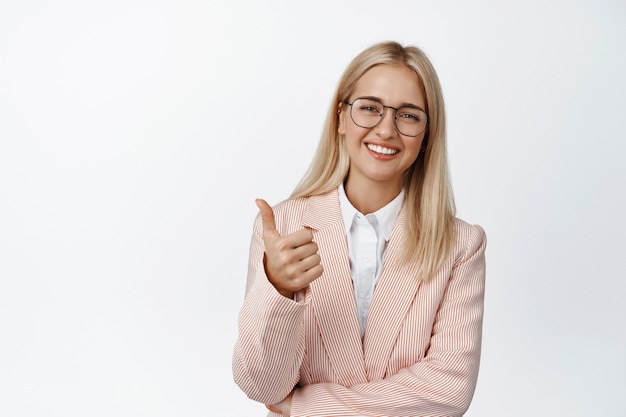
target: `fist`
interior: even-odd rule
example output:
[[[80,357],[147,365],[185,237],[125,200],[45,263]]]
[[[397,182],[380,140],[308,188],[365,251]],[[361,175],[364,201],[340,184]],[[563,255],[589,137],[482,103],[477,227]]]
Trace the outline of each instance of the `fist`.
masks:
[[[260,211],[263,227],[262,238],[265,246],[264,263],[265,271],[269,280],[280,293],[286,297],[293,298],[294,292],[306,288],[311,282],[320,277],[323,271],[317,245],[313,240],[313,236],[310,230],[303,229],[282,237],[277,231],[272,207],[264,200],[257,198],[256,203]]]

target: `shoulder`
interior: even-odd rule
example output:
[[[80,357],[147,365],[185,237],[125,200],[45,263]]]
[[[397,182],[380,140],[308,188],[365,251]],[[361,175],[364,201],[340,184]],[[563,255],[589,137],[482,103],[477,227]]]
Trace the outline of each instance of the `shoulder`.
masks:
[[[462,219],[455,217],[454,222],[455,231],[457,236],[457,240],[462,239],[466,239],[470,235],[475,235],[486,236],[484,229],[480,225],[476,224],[472,224]]]
[[[331,191],[316,195],[304,197],[291,198],[280,202],[274,208],[275,212],[279,212],[286,215],[293,213],[302,213],[309,209],[318,209],[322,210],[331,208],[337,206],[338,202],[338,192],[336,188]]]
[[[301,229],[303,225],[308,224],[306,217],[320,217],[329,212],[331,207],[338,207],[337,189],[327,192],[323,194],[311,196],[286,199],[272,206],[277,227],[280,233],[289,233]],[[260,223],[260,216],[257,215],[256,221]]]
[[[486,245],[486,233],[480,225],[475,224],[471,224],[459,218],[454,218],[455,236],[455,246],[454,251],[456,259],[463,258],[477,252],[484,252]]]
[[[301,219],[311,197],[302,197],[298,198],[292,198],[284,200],[276,204],[273,208],[276,220],[280,219],[284,221],[294,220],[297,219]]]

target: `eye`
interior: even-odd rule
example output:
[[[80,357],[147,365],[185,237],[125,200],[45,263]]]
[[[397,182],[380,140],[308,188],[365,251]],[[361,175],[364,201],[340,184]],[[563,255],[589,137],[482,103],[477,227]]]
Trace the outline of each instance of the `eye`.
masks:
[[[360,109],[361,110],[369,112],[373,112],[378,113],[380,112],[376,107],[372,106],[361,106]]]
[[[383,112],[383,108],[382,104],[378,103],[377,101],[365,99],[356,99],[354,104],[359,112],[366,113],[375,114],[379,115]]]
[[[406,122],[415,123],[419,123],[426,119],[420,110],[409,108],[401,108],[397,110],[396,118],[401,119]]]
[[[359,103],[359,110],[366,112],[379,113],[383,112],[382,111],[382,106],[378,105],[374,103]]]

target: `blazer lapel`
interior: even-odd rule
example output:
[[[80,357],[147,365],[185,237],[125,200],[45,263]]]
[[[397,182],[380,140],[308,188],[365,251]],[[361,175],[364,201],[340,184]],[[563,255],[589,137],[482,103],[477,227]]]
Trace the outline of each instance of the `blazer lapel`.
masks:
[[[418,262],[403,263],[400,259],[405,236],[406,224],[406,211],[404,206],[399,215],[390,239],[385,255],[384,266],[375,288],[371,305],[368,314],[363,344],[366,373],[368,381],[384,378],[388,362],[402,324],[419,287],[416,277],[419,266]]]
[[[349,386],[367,381],[360,333],[354,299],[353,286],[350,270],[347,243],[337,193],[334,191],[323,195],[310,197],[308,205],[303,216],[303,226],[311,229],[314,237],[314,241],[318,244],[321,263],[324,269],[323,275],[310,284],[311,303],[322,340],[333,367],[342,385]]]

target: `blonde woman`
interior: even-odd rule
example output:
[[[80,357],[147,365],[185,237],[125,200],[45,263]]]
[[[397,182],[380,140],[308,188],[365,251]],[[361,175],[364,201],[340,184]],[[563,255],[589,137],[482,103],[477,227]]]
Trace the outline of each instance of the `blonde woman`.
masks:
[[[289,199],[272,207],[262,199],[256,200],[261,213],[254,222],[245,299],[240,313],[239,334],[234,350],[233,367],[234,380],[250,399],[266,404],[271,416],[461,416],[467,410],[474,392],[479,367],[485,273],[485,231],[456,218],[447,165],[444,103],[438,78],[427,56],[418,48],[385,41],[367,48],[352,61],[341,78],[330,108],[320,144],[309,169]]]

